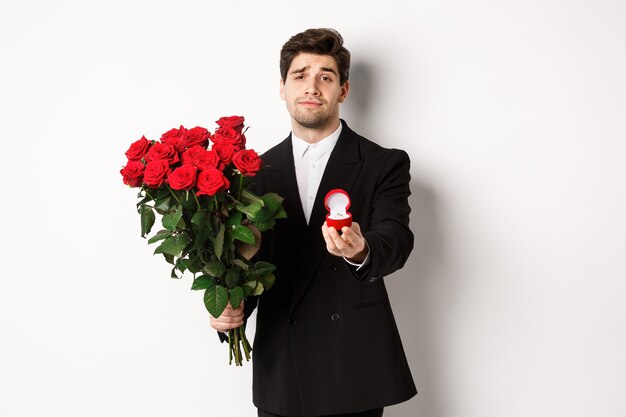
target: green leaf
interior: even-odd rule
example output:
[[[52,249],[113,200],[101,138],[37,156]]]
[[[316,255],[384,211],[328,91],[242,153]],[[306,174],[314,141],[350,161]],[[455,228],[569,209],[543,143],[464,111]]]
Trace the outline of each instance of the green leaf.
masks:
[[[148,240],[148,244],[151,244],[164,239],[171,236],[173,232],[168,230],[161,230],[154,236]]]
[[[146,205],[142,205],[140,210],[141,222],[141,237],[145,237],[149,232],[150,234],[151,229],[155,222],[155,215],[151,207]]]
[[[165,228],[169,230],[175,230],[177,225],[181,218],[183,213],[182,205],[177,207],[175,213],[169,213],[163,216],[162,223]]]
[[[171,198],[168,194],[165,199],[157,200],[155,203],[155,208],[159,211],[164,212],[168,212],[170,209]]]
[[[192,194],[188,191],[185,191],[187,192],[181,193],[181,202],[184,208],[190,211],[196,209],[198,206],[195,199]]]
[[[245,271],[246,271],[249,269],[249,265],[247,263],[240,259],[234,259],[232,262],[232,263],[240,268]]]
[[[203,247],[203,246],[209,238],[210,236],[210,231],[209,229],[205,227],[206,228],[201,228],[197,230],[195,235],[194,244],[192,248],[192,250],[197,250]]]
[[[258,231],[264,232],[273,228],[275,224],[275,220],[271,220],[267,221],[261,221],[263,222],[258,221],[254,221],[254,225],[260,230]]]
[[[252,231],[247,227],[243,225],[239,225],[234,227],[231,232],[232,237],[241,241],[245,243],[251,244],[255,244],[255,237]]]
[[[250,218],[254,218],[261,209],[263,208],[261,204],[257,202],[251,203],[253,204],[247,205],[237,204],[236,207],[240,212],[247,214]]]
[[[171,236],[165,239],[161,245],[155,249],[154,254],[161,253],[168,254],[174,256],[179,256],[182,251],[187,245],[190,241],[189,237],[184,232],[176,236]]]
[[[243,213],[239,211],[232,211],[226,223],[226,227],[229,228],[240,225],[242,218]]]
[[[181,276],[180,278],[176,273],[177,267],[175,266],[171,271],[171,278],[175,279],[179,279],[183,277]]]
[[[201,263],[199,258],[192,255],[191,253],[190,258],[190,263],[187,267],[188,271],[189,271],[195,274],[202,271],[202,263]]]
[[[174,256],[169,254],[163,253],[164,257],[166,261],[167,262],[173,265],[175,265],[174,258]]]
[[[274,216],[274,219],[281,219],[286,218],[288,217],[287,213],[283,207],[281,206]]]
[[[226,273],[224,280],[225,283],[228,288],[233,288],[239,285],[240,281],[240,274],[238,270],[236,269],[229,269]]]
[[[264,204],[263,200],[255,194],[245,189],[242,192],[241,197],[241,201],[242,201],[249,204],[256,203],[257,203],[261,206],[265,205]]]
[[[281,206],[283,199],[282,197],[275,193],[267,193],[261,197],[265,205],[265,208],[273,214],[277,212]]]
[[[176,262],[176,268],[182,273],[186,270],[188,269],[191,264],[192,263],[190,259],[183,258],[179,258]]]
[[[143,198],[136,204],[137,208],[138,208],[148,202],[152,201],[152,198],[148,196],[147,196]],[[141,195],[138,195],[138,197],[141,197]]]
[[[225,228],[223,224],[220,224],[218,234],[212,239],[213,243],[214,253],[218,259],[221,258],[223,252],[224,238]]]
[[[203,270],[208,274],[214,277],[220,278],[226,271],[226,267],[221,261],[217,260],[209,262],[204,266]]]
[[[225,308],[228,302],[229,297],[226,289],[222,286],[213,284],[208,287],[205,291],[204,296],[204,302],[206,307],[209,312],[213,317],[217,318],[221,315]]]
[[[247,287],[248,287],[250,291],[249,291],[248,295],[255,296],[261,295],[263,292],[263,285],[262,283],[255,280],[251,280],[253,281],[248,281],[244,283],[244,291],[246,286]]]
[[[258,278],[258,281],[262,284],[264,289],[268,290],[272,287],[275,282],[275,278],[274,274],[270,273],[268,273]]]
[[[207,218],[206,213],[202,210],[198,210],[194,215],[191,220],[191,223],[198,226],[203,227],[205,227],[207,223]]]
[[[276,266],[268,262],[264,261],[259,261],[254,264],[254,267],[255,271],[264,273],[269,272],[273,272],[276,270]]]
[[[213,278],[208,275],[202,275],[194,279],[191,289],[194,290],[200,290],[210,288],[208,287],[212,285],[215,286]]]
[[[244,292],[242,288],[238,286],[229,291],[230,301],[231,306],[235,309],[239,307],[241,303],[241,302],[244,298]]]

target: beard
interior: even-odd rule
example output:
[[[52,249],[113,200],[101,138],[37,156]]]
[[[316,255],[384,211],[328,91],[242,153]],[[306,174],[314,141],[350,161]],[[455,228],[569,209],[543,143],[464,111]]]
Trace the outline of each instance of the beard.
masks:
[[[333,115],[331,111],[322,109],[318,111],[308,111],[304,109],[300,109],[296,108],[291,114],[294,120],[300,125],[306,128],[315,129],[323,127],[327,125],[331,120]]]

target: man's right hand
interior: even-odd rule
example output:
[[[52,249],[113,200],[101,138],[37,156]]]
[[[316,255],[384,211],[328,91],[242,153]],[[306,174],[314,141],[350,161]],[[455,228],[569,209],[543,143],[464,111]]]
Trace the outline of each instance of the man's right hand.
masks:
[[[241,304],[237,309],[233,309],[229,301],[227,306],[221,315],[217,319],[210,315],[211,321],[211,326],[216,330],[222,332],[226,332],[231,329],[234,329],[242,325],[244,321],[244,310],[243,312],[244,301],[242,300]]]

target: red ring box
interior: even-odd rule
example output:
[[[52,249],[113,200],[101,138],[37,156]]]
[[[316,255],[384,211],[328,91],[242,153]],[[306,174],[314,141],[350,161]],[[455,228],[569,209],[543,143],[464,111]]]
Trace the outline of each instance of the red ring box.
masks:
[[[328,227],[334,227],[338,232],[344,227],[350,227],[352,224],[352,215],[347,211],[350,207],[350,198],[347,192],[341,189],[333,189],[327,193],[324,202],[326,209],[330,212],[326,216],[326,222]]]

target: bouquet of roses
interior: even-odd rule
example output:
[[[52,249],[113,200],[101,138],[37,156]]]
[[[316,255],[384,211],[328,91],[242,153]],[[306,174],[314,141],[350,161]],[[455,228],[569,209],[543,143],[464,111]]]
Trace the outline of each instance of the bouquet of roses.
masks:
[[[204,304],[211,315],[218,318],[229,303],[236,309],[247,296],[257,296],[271,287],[275,280],[273,273],[275,266],[267,262],[251,260],[261,246],[261,232],[272,228],[277,220],[286,216],[281,197],[273,192],[259,197],[249,190],[252,179],[262,167],[262,161],[254,150],[247,149],[243,116],[221,117],[217,122],[218,127],[212,135],[205,127],[171,129],[162,135],[159,142],[143,138],[131,144],[126,154],[128,161],[120,172],[126,185],[139,188],[137,208],[141,221],[141,236],[146,237],[151,231],[156,219],[155,211],[161,217],[162,229],[148,239],[149,244],[158,244],[154,253],[163,255],[166,261],[172,265],[171,278],[181,278],[185,270],[193,275],[192,290],[204,290]],[[229,330],[229,364],[234,359],[237,366],[242,364],[242,350],[249,361],[251,348],[245,334],[245,327]]]

